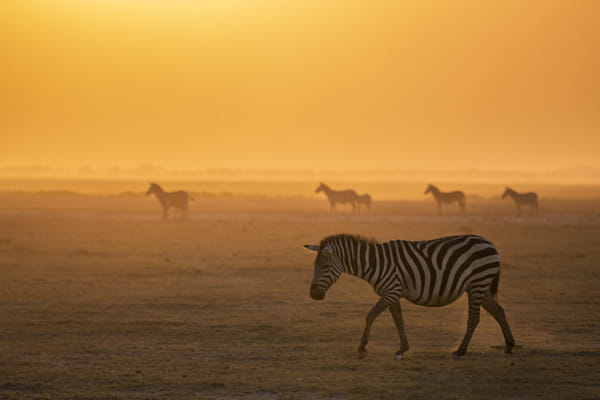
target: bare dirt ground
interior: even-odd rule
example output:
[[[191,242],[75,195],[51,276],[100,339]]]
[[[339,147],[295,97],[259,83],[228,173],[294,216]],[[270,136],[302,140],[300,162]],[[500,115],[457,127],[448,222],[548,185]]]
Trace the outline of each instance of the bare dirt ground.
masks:
[[[131,194],[120,196],[80,196],[67,193],[41,194],[0,194],[0,398],[103,399],[405,399],[599,399],[600,389],[600,200],[547,200],[537,217],[514,217],[513,203],[494,200],[471,202],[468,214],[462,217],[450,206],[446,216],[438,216],[432,200],[376,203],[369,214],[353,217],[343,207],[339,215],[329,215],[326,200],[294,198],[198,197],[193,204],[188,222],[160,221],[157,200]],[[444,308],[426,308],[403,303],[410,349],[401,362],[392,358],[400,344],[389,312],[381,315],[374,325],[366,359],[358,360],[355,354],[367,312],[378,299],[367,283],[345,275],[328,293],[324,302],[314,302],[308,295],[314,257],[301,246],[340,231],[382,239],[418,240],[466,232],[484,235],[497,245],[503,263],[499,294],[518,346],[512,356],[502,355],[503,338],[498,325],[484,310],[467,355],[458,361],[450,358],[465,333],[467,309],[465,297]]]

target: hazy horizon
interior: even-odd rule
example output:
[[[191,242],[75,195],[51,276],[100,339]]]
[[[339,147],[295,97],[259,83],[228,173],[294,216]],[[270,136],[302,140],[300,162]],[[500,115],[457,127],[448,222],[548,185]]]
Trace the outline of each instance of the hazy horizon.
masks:
[[[177,181],[182,180],[262,181],[311,181],[328,180],[352,182],[432,182],[501,183],[512,184],[516,183],[593,184],[600,184],[600,168],[592,166],[577,166],[565,168],[530,170],[470,168],[437,170],[433,169],[409,169],[403,168],[383,169],[340,169],[244,168],[210,167],[190,169],[175,169],[153,164],[144,164],[132,167],[114,166],[105,167],[87,165],[74,167],[39,165],[5,166],[0,165],[0,178],[31,179],[57,178],[62,179],[136,179]]]
[[[220,168],[208,168],[192,170],[173,170],[151,165],[144,165],[134,168],[95,168],[88,166],[72,169],[47,168],[39,166],[31,166],[27,168],[0,168],[0,193],[62,194],[141,195],[147,190],[149,182],[158,182],[167,191],[184,190],[210,197],[237,195],[249,196],[322,198],[325,202],[324,196],[314,193],[319,182],[325,182],[336,190],[353,189],[361,193],[370,193],[376,201],[401,199],[428,200],[423,192],[428,183],[436,184],[443,191],[462,190],[470,197],[489,199],[498,198],[507,186],[521,192],[535,191],[543,198],[582,199],[600,199],[600,168],[585,168],[559,169],[551,171],[502,171],[469,169],[440,171],[428,170],[356,170],[352,171],[326,170],[261,170]]]

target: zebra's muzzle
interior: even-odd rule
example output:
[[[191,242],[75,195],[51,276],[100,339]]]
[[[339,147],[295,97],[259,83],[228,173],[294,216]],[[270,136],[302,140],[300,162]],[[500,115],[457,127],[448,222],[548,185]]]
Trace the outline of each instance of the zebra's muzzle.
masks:
[[[315,300],[323,300],[325,296],[325,292],[318,289],[318,287],[316,284],[312,284],[310,290],[310,297]]]

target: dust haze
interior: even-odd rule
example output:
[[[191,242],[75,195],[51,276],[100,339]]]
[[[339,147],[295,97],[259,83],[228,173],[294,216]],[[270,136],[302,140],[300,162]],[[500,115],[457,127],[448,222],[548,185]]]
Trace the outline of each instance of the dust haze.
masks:
[[[166,191],[186,189],[191,193],[188,218],[163,221],[161,205],[156,198],[143,195],[149,183],[139,181],[128,190],[105,193],[78,192],[74,184],[69,191],[3,191],[0,195],[0,260],[3,339],[0,345],[0,394],[5,398],[251,398],[427,398],[443,396],[450,398],[595,398],[599,395],[600,323],[597,262],[600,246],[600,201],[597,196],[558,196],[563,186],[540,190],[539,214],[517,216],[514,201],[501,198],[504,187],[497,185],[491,196],[476,196],[484,187],[466,186],[466,213],[455,204],[446,205],[440,216],[433,198],[422,195],[426,185],[417,185],[419,198],[377,199],[377,191],[357,183],[346,186],[374,193],[372,207],[355,216],[349,204],[340,204],[333,214],[324,195],[313,193],[318,182],[307,182],[305,196],[244,193],[248,185],[225,193],[200,183],[161,182]],[[467,355],[459,362],[449,357],[464,331],[466,319],[466,297],[449,306],[431,309],[402,302],[410,349],[400,362],[392,358],[399,344],[391,316],[384,312],[374,324],[367,359],[357,361],[355,352],[365,316],[377,298],[366,282],[344,275],[321,304],[309,298],[313,256],[303,249],[303,244],[317,242],[328,234],[342,232],[354,233],[382,240],[397,239],[418,240],[463,233],[476,233],[488,237],[497,247],[502,261],[499,294],[518,346],[511,357],[502,355],[503,336],[496,322],[484,311]]]

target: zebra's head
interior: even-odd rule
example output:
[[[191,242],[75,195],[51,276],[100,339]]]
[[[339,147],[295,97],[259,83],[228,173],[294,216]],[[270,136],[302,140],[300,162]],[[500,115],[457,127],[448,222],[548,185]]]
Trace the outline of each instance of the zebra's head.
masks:
[[[155,192],[158,185],[155,183],[150,183],[150,186],[146,193],[147,196]]]
[[[313,244],[311,245],[305,245],[304,247],[317,253],[314,263],[314,271],[310,289],[310,296],[315,300],[323,300],[327,291],[333,283],[335,283],[340,276],[342,271],[341,263],[332,250],[328,245],[319,245]]]
[[[506,187],[505,191],[502,196],[502,199],[506,198],[506,196],[508,196],[512,191],[513,193],[513,190],[507,187]]]
[[[427,194],[434,191],[435,187],[431,184],[429,184],[424,193],[425,194]]]
[[[321,182],[320,183],[320,184],[316,190],[315,189],[315,193],[319,193],[319,192],[323,191],[328,188],[327,185],[326,185]]]

